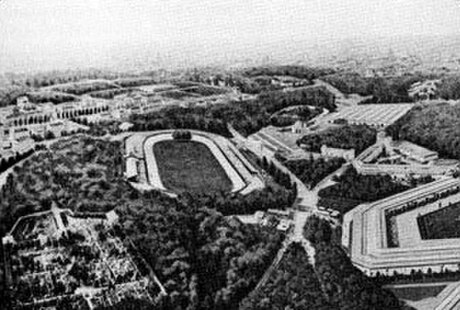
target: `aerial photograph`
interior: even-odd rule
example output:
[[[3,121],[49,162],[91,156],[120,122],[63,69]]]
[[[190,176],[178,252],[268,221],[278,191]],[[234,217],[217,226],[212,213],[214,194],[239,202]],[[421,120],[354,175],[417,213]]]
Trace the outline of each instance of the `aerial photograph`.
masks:
[[[0,0],[0,310],[460,310],[460,0],[15,0]]]

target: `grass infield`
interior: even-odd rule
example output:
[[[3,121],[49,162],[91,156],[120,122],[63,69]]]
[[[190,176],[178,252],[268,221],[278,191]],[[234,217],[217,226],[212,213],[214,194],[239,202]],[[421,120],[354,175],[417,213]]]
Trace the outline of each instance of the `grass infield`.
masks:
[[[161,180],[166,188],[177,193],[184,192],[202,193],[211,192],[224,191],[228,192],[231,191],[232,183],[225,171],[206,145],[195,141],[186,141],[169,140],[157,142],[153,147],[153,151],[156,159]]]

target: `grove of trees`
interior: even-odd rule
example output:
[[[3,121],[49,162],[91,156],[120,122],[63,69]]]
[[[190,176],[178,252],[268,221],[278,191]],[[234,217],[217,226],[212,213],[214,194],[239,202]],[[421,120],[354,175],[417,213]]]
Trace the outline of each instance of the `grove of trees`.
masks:
[[[307,220],[304,230],[305,237],[308,238],[315,248],[315,264],[314,268],[319,281],[321,283],[327,301],[337,309],[370,310],[407,309],[407,307],[395,297],[393,293],[384,289],[373,278],[369,278],[353,265],[349,258],[340,245],[336,243],[335,238],[331,238],[331,228],[327,220],[313,216]]]
[[[460,160],[460,105],[457,104],[453,105],[445,103],[439,104],[428,104],[416,107],[403,117],[386,129],[387,133],[395,139],[404,139],[432,150],[439,152],[440,157],[457,159]]]
[[[316,276],[313,268],[308,259],[308,255],[303,247],[298,243],[292,243],[286,251],[279,265],[272,273],[267,283],[258,290],[253,291],[248,297],[243,300],[240,306],[239,310],[262,310],[283,309],[302,310],[306,309],[315,310],[333,310],[338,309],[326,299],[323,293],[321,285]]]
[[[282,234],[269,229],[257,226],[245,225],[235,218],[226,218],[214,210],[203,206],[200,199],[189,197],[180,200],[145,201],[141,204],[127,205],[117,209],[121,217],[120,228],[126,240],[130,239],[156,273],[168,293],[162,304],[165,309],[237,309],[239,303],[254,287],[274,257],[282,241]]]
[[[297,141],[297,144],[302,146],[309,151],[316,152],[320,152],[321,146],[325,145],[329,147],[345,149],[354,149],[356,154],[358,154],[376,142],[376,137],[377,133],[375,129],[366,125],[346,125],[341,127],[332,129],[316,134],[306,135]]]
[[[332,158],[327,160],[322,158],[317,159],[309,158],[311,159],[293,160],[285,161],[284,165],[294,174],[305,184],[309,187],[313,187],[325,177],[338,169],[343,165],[345,161],[340,158]]]
[[[302,79],[311,80],[317,79],[317,78],[334,73],[334,70],[329,68],[318,68],[302,66],[287,65],[285,66],[278,66],[258,67],[254,67],[244,70],[243,73],[246,76],[252,77],[263,76],[290,76]]]
[[[334,177],[335,184],[320,190],[318,194],[320,198],[319,204],[326,207],[338,210],[343,214],[361,203],[375,201],[398,193],[409,189],[411,185],[406,185],[393,180],[391,176],[387,175],[361,175],[352,167],[345,171],[342,175]]]
[[[272,123],[271,117],[273,113],[287,107],[297,105],[309,105],[331,109],[335,109],[335,97],[324,87],[316,87],[287,92],[277,91],[262,93],[254,100],[239,102],[231,102],[227,104],[218,104],[207,107],[194,107],[190,108],[176,107],[170,107],[154,113],[139,115],[133,115],[130,120],[134,125],[133,129],[141,131],[148,130],[183,128],[203,130],[212,132],[229,137],[230,134],[227,128],[227,122],[245,136],[249,135]]]
[[[331,84],[342,92],[346,94],[356,93],[363,96],[372,96],[372,98],[363,103],[386,103],[413,102],[413,98],[409,97],[408,91],[413,83],[430,79],[436,78],[435,76],[418,73],[407,73],[401,76],[381,77],[366,77],[354,72],[343,72],[321,77],[321,79]]]

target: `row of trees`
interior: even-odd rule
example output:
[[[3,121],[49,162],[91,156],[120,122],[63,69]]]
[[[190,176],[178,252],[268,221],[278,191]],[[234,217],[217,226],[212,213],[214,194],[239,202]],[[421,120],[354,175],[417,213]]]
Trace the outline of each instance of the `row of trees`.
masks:
[[[306,149],[313,152],[320,152],[322,144],[329,147],[345,149],[354,149],[356,154],[358,154],[376,142],[377,131],[368,125],[347,125],[339,128],[334,128],[327,131],[311,135],[307,135],[298,140],[297,144],[302,146]]]
[[[263,159],[257,159],[257,164],[271,176],[272,176],[275,182],[279,184],[288,189],[295,189],[296,185],[295,182],[292,182],[290,177],[289,174],[284,172],[277,167],[275,165],[272,161],[269,162],[266,157],[261,158]]]
[[[311,80],[309,81],[316,79],[320,77],[334,73],[334,70],[329,68],[317,68],[302,66],[287,65],[283,66],[256,67],[254,67],[244,70],[243,73],[244,75],[249,77],[266,76],[290,76],[302,79]]]

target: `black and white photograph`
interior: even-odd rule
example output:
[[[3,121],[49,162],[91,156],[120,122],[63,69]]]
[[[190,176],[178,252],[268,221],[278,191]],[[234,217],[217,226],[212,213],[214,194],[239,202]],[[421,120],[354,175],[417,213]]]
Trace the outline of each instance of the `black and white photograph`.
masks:
[[[0,310],[460,310],[460,0],[0,0]]]

